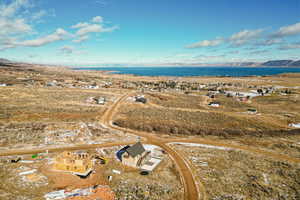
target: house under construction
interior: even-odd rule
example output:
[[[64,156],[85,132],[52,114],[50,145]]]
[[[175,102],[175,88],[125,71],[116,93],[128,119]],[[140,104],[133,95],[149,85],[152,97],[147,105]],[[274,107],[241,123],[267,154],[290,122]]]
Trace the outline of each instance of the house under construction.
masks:
[[[54,167],[55,170],[70,172],[79,176],[85,177],[89,175],[92,171],[94,166],[94,163],[92,159],[92,156],[85,152],[81,151],[76,151],[78,152],[64,152],[60,154],[55,158]]]

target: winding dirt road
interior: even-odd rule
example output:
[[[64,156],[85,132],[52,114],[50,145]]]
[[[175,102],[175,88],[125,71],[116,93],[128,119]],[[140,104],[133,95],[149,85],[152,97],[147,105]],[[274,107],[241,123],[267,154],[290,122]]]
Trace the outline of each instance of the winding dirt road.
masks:
[[[184,187],[184,199],[187,200],[198,200],[202,198],[203,200],[204,195],[200,195],[198,191],[196,183],[190,168],[185,159],[178,153],[170,147],[163,141],[162,142],[161,138],[146,132],[136,131],[119,127],[113,125],[111,120],[112,120],[114,115],[117,111],[120,104],[130,96],[130,94],[127,94],[122,97],[115,102],[105,113],[102,118],[102,123],[111,128],[112,129],[123,131],[139,136],[143,137],[143,138],[147,139],[146,143],[152,144],[160,147],[166,151],[171,157],[175,163],[181,176],[181,179],[183,183]]]

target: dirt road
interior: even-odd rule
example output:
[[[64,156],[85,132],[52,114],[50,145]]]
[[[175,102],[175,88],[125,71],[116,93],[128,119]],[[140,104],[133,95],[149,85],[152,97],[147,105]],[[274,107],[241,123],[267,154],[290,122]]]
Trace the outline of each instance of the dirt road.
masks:
[[[171,148],[163,141],[162,142],[161,138],[151,134],[144,132],[136,131],[119,127],[113,125],[111,120],[112,120],[114,115],[117,111],[120,104],[130,96],[130,94],[127,94],[122,97],[115,102],[105,113],[101,119],[104,124],[112,129],[124,131],[144,138],[147,140],[146,143],[152,144],[160,147],[166,151],[171,157],[175,163],[181,176],[181,179],[183,183],[184,187],[184,199],[187,200],[197,200],[202,199],[206,195],[201,195],[198,191],[198,189],[194,179],[193,175],[189,166],[185,160],[181,155]]]
[[[55,152],[68,151],[80,150],[87,149],[101,148],[105,147],[120,146],[132,144],[133,144],[137,141],[133,141],[131,142],[116,142],[112,143],[94,144],[90,144],[78,145],[59,147],[46,147],[34,149],[27,149],[29,150],[24,149],[12,150],[4,151],[0,152],[0,156],[4,156],[21,155],[31,154],[42,153],[46,152],[48,150],[49,153]]]

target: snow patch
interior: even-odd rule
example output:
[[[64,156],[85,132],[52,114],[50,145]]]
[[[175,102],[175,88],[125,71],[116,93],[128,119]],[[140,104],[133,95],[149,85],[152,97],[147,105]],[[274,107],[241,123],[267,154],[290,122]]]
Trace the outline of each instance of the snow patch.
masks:
[[[177,142],[173,142],[168,144],[175,144],[187,146],[192,147],[197,147],[208,148],[212,149],[225,150],[233,150],[230,148],[226,147],[222,147],[210,145],[204,144],[191,143]]]

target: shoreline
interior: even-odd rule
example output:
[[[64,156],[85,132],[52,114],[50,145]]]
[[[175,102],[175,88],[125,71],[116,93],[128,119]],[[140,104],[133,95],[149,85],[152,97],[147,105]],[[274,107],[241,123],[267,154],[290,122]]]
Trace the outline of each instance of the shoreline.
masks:
[[[204,76],[199,75],[179,76],[158,75],[141,75],[130,73],[122,73],[121,71],[113,70],[103,70],[103,68],[107,68],[105,67],[91,67],[93,68],[88,67],[84,67],[78,68],[68,67],[70,70],[79,71],[97,72],[105,75],[112,76],[119,76],[124,77],[124,76],[143,79],[144,78],[148,78],[161,79],[159,78],[166,79],[164,78],[171,79],[185,79],[185,78],[189,79],[200,78],[198,79],[205,78],[252,78],[269,77],[280,76],[288,74],[293,74],[297,75],[298,73],[300,76],[300,71],[298,72],[285,72],[276,74],[258,75],[242,75],[238,76],[224,75],[202,75]],[[278,68],[280,69],[289,68],[291,67],[254,67],[256,68],[271,69]],[[228,68],[232,69],[237,68],[254,68],[252,67],[221,67],[216,66],[211,68]],[[107,67],[108,68],[124,68],[122,67]],[[173,67],[168,67],[171,68],[182,68],[180,67],[175,66]],[[135,67],[124,67],[125,68],[137,68]],[[198,67],[201,68],[209,68],[211,67]],[[166,67],[156,67],[159,68],[168,68]]]

